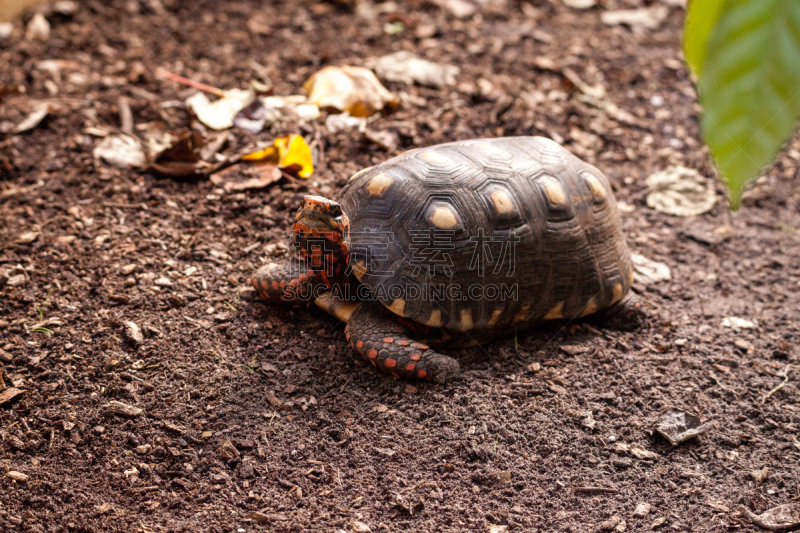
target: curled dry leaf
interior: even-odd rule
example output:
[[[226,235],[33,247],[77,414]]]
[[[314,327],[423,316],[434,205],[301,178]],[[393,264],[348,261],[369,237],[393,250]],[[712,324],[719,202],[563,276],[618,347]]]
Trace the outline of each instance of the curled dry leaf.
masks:
[[[618,442],[613,445],[614,450],[621,453],[628,453],[639,459],[659,460],[661,456],[654,452],[649,451],[638,445],[634,445],[626,443]]]
[[[459,68],[453,65],[433,62],[423,59],[408,51],[401,51],[378,58],[374,63],[374,68],[377,75],[384,80],[409,84],[415,83],[435,88],[442,88],[446,86],[455,84],[456,78],[460,72]]]
[[[650,285],[661,282],[671,280],[671,271],[668,265],[650,259],[639,254],[631,253],[631,259],[634,269],[634,280],[645,285]]]
[[[690,439],[706,433],[709,428],[705,425],[701,424],[700,418],[681,411],[669,410],[661,417],[656,428],[659,433],[670,442],[672,446],[676,446]]]
[[[144,167],[146,164],[146,157],[140,141],[134,137],[123,134],[110,135],[102,139],[95,148],[93,152],[94,158],[102,160],[108,163],[121,168],[138,167]]]
[[[775,507],[768,510],[759,515],[755,515],[747,507],[742,507],[743,514],[752,522],[756,525],[762,528],[774,531],[792,529],[800,526],[800,502],[794,502]]]
[[[678,166],[672,166],[662,171],[654,173],[646,179],[646,183],[650,189],[646,199],[648,206],[659,211],[672,215],[685,217],[699,215],[710,211],[715,205],[717,200],[713,183],[694,169]]]
[[[240,111],[250,105],[256,97],[255,91],[252,87],[246,90],[236,89],[225,90],[222,97],[212,103],[205,94],[201,92],[195,93],[186,100],[187,105],[204,125],[215,130],[223,130],[234,126],[234,119]]]
[[[243,156],[242,161],[258,161],[276,164],[288,172],[300,178],[308,179],[313,174],[313,158],[310,148],[302,136],[291,134],[275,139],[272,146]]]
[[[14,130],[15,133],[21,133],[32,129],[39,125],[48,114],[50,110],[50,105],[42,101],[35,104],[34,109],[23,121],[18,124]]]
[[[283,174],[279,168],[275,165],[270,163],[262,164],[247,164],[241,163],[232,166],[226,169],[211,175],[210,180],[214,185],[222,187],[226,192],[259,189],[265,188],[274,183],[278,182],[283,178]]]
[[[386,89],[371,70],[362,67],[348,66],[337,67],[333,66],[328,66],[315,73],[304,83],[303,87],[308,93],[309,102],[316,105],[320,108],[339,111],[348,111],[353,117],[367,117],[386,108],[393,109],[400,103],[398,97]]]

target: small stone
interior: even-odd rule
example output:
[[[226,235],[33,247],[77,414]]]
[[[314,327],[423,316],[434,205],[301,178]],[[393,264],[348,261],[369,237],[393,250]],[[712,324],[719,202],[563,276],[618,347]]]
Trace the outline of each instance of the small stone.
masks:
[[[538,362],[534,362],[527,365],[526,370],[529,372],[537,372],[541,370],[541,364]]]
[[[366,524],[360,521],[354,520],[351,524],[351,528],[354,533],[371,533],[371,528]]]
[[[644,502],[637,504],[632,516],[639,517],[644,517],[649,513],[651,509],[651,504]]]
[[[45,41],[49,39],[50,33],[50,25],[46,18],[41,13],[37,13],[30,20],[26,28],[26,39],[31,40],[40,40]]]
[[[130,288],[136,285],[136,281],[135,278],[131,277],[128,277],[125,281],[125,286]]]
[[[70,16],[75,14],[78,10],[78,6],[75,1],[67,0],[63,0],[53,3],[53,11],[65,16]]]
[[[105,427],[101,425],[99,425],[95,427],[94,426],[93,430],[96,434],[100,435],[104,434],[105,430]]]
[[[235,274],[231,274],[227,276],[227,279],[230,285],[235,286],[239,284],[239,282],[238,278]]]
[[[63,430],[68,432],[72,430],[76,425],[76,424],[70,421],[65,420],[62,423]]]
[[[137,446],[135,450],[137,454],[142,455],[148,455],[152,450],[152,445],[148,444],[142,444],[144,445]]]
[[[145,368],[146,364],[144,360],[138,360],[133,363],[132,362],[131,368],[134,370],[141,370]]]
[[[205,431],[201,433],[201,438],[207,439],[212,437],[213,436],[213,432],[211,431]]]
[[[129,264],[121,267],[119,271],[121,275],[125,275],[126,276],[132,274],[136,269],[138,265],[134,264]]]
[[[125,327],[124,332],[125,338],[133,344],[137,346],[141,345],[144,341],[144,337],[140,327],[135,323],[131,321],[126,321],[123,323]]]
[[[417,387],[410,384],[407,384],[404,391],[407,394],[413,395],[418,393],[418,389]]]
[[[6,472],[6,476],[17,482],[26,482],[29,478],[29,476],[21,472],[10,470]]]
[[[32,231],[28,231],[23,233],[19,235],[17,239],[17,243],[24,244],[28,244],[32,243],[37,240],[39,236],[39,232]]]
[[[14,25],[10,22],[0,22],[0,40],[4,40],[10,38],[13,33]]]
[[[172,286],[172,282],[169,278],[165,277],[161,277],[154,280],[154,284],[157,286],[163,287],[167,287]]]

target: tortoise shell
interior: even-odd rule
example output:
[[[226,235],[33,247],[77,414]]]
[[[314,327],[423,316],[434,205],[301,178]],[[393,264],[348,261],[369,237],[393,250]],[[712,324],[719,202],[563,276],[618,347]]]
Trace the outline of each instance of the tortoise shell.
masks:
[[[632,284],[632,267],[617,208],[607,177],[595,167],[584,162],[553,141],[542,137],[512,137],[461,141],[408,151],[379,165],[362,170],[350,178],[338,199],[350,219],[350,262],[353,273],[374,297],[395,314],[425,325],[459,331],[491,332],[493,336],[528,327],[545,320],[585,316],[620,301]]]

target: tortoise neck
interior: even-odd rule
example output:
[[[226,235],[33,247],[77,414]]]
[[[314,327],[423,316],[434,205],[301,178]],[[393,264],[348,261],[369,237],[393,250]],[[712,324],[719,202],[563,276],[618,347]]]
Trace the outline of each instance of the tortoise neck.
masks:
[[[335,284],[344,282],[349,264],[350,241],[349,236],[349,222],[344,214],[341,222],[336,228],[324,227],[315,227],[304,223],[302,219],[296,221],[294,225],[293,238],[294,243],[299,249],[301,255],[305,260],[307,268],[317,276],[330,288]]]

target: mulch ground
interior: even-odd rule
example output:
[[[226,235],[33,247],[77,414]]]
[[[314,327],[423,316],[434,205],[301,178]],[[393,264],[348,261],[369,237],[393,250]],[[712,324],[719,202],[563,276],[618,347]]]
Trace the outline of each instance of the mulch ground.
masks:
[[[798,138],[745,198],[742,210],[731,215],[721,201],[711,213],[690,219],[667,216],[645,206],[645,177],[675,163],[713,175],[709,157],[700,140],[695,92],[679,51],[684,10],[673,6],[660,29],[637,31],[600,22],[602,10],[640,7],[638,0],[609,0],[585,12],[541,0],[522,5],[489,0],[472,16],[459,19],[443,8],[420,2],[372,4],[149,1],[81,2],[73,15],[50,13],[51,35],[45,42],[24,38],[25,14],[8,40],[0,42],[0,82],[26,88],[0,106],[0,330],[0,364],[5,385],[26,391],[0,408],[0,531],[504,531],[689,531],[756,530],[739,512],[743,504],[758,513],[800,495],[799,335],[800,281]],[[410,384],[379,375],[348,349],[341,324],[314,308],[282,308],[254,301],[247,277],[280,249],[302,194],[334,195],[352,173],[410,148],[471,137],[532,134],[554,138],[607,173],[624,208],[624,229],[632,250],[671,267],[672,281],[637,287],[651,316],[650,328],[630,333],[601,331],[585,323],[555,324],[478,349],[452,351],[466,371],[448,385]],[[390,153],[355,130],[330,134],[321,119],[303,127],[283,121],[256,136],[234,128],[230,150],[287,133],[302,133],[320,152],[316,172],[309,181],[285,180],[261,190],[227,193],[207,181],[187,183],[93,161],[98,131],[119,129],[119,98],[126,95],[136,124],[157,120],[176,128],[193,124],[182,102],[193,90],[155,76],[157,66],[215,87],[243,87],[252,77],[270,81],[279,95],[298,94],[304,79],[326,64],[356,64],[402,49],[462,68],[456,84],[443,90],[389,83],[388,88],[406,95],[400,109],[369,124],[370,130],[395,134],[399,145]],[[710,425],[707,434],[673,447],[653,430],[667,409],[691,411]],[[41,99],[53,103],[42,124],[22,134],[11,131]],[[603,87],[605,107],[586,99],[580,85]],[[755,321],[754,329],[723,328],[724,317]]]

